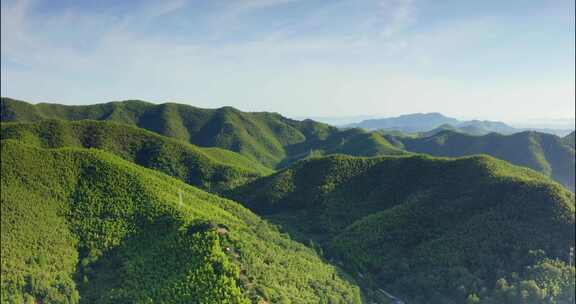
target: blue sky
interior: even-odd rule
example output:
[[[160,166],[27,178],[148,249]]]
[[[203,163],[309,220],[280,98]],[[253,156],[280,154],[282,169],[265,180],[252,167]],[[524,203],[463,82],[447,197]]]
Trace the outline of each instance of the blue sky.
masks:
[[[210,108],[228,105],[250,111],[273,111],[292,116],[394,115],[413,112],[440,112],[462,118],[498,119],[512,121],[535,118],[562,118],[575,116],[575,92],[574,0],[510,0],[506,1],[418,0],[172,0],[160,1],[2,0],[2,95],[37,102],[56,102],[68,104],[82,104],[128,99],[141,99],[156,102],[177,102]]]

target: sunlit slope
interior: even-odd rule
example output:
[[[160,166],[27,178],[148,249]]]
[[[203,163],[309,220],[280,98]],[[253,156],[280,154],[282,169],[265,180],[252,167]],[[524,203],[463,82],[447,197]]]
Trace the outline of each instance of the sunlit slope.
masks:
[[[284,117],[276,113],[260,112],[253,113],[240,111],[231,107],[225,107],[217,109],[203,109],[181,104],[167,103],[158,105],[141,101],[127,101],[81,106],[71,106],[55,104],[32,104],[7,98],[1,98],[2,122],[31,122],[46,119],[77,120],[91,119],[112,121],[133,125],[170,137],[182,140],[203,147],[218,147],[237,152],[252,158],[269,167],[283,167],[297,160],[313,156],[340,153],[344,153],[359,156],[371,156],[383,154],[397,155],[406,153],[394,147],[378,134],[365,132],[360,130],[342,131],[328,125],[309,120],[299,121]]]
[[[161,136],[139,128],[111,122],[104,122],[87,120],[83,121],[69,121],[47,120],[34,123],[1,123],[1,139],[15,139],[27,144],[45,148],[75,147],[84,148],[95,148],[105,150],[142,166],[158,170],[198,187],[214,192],[218,192],[231,188],[272,172],[272,170],[242,155],[226,150],[215,148],[202,148],[173,139]]]
[[[358,289],[341,278],[336,269],[323,263],[314,252],[282,235],[267,223],[236,203],[204,192],[159,172],[142,168],[103,151],[92,149],[46,149],[29,146],[12,140],[2,140],[1,193],[1,277],[2,303],[339,303],[360,303]]]
[[[321,246],[327,256],[343,262],[349,271],[372,283],[373,288],[384,288],[410,303],[463,303],[478,296],[485,303],[503,303],[502,297],[513,299],[506,303],[521,303],[522,292],[530,293],[530,303],[553,303],[560,299],[573,299],[573,269],[567,266],[569,249],[574,243],[574,194],[539,173],[486,156],[451,159],[420,156],[364,158],[334,156],[303,161],[277,173],[240,187],[230,194],[235,200],[289,229],[294,236]],[[540,279],[533,279],[535,269],[546,268]],[[538,288],[533,289],[530,280],[537,282]],[[506,279],[509,289],[503,288],[502,281]],[[544,302],[542,297],[549,297],[554,302]]]
[[[486,154],[509,162],[513,164],[527,167],[538,171],[565,185],[569,189],[574,191],[575,183],[575,148],[569,144],[569,136],[564,139],[554,135],[536,132],[523,132],[510,135],[502,135],[494,133],[482,136],[475,136],[449,131],[444,131],[430,137],[418,138],[397,137],[397,140],[401,142],[404,149],[418,153],[425,153],[437,156],[457,157],[478,154]]]

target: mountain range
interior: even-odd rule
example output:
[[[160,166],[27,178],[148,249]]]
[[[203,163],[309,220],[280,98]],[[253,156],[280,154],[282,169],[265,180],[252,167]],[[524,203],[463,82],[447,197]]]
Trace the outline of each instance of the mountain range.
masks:
[[[1,285],[1,303],[374,303],[455,304],[466,303],[573,303],[576,273],[568,252],[575,245],[574,132],[564,137],[537,132],[467,135],[478,123],[466,125],[443,124],[421,131],[341,129],[311,120],[298,121],[270,112],[246,113],[233,108],[203,109],[181,104],[154,104],[142,101],[128,101],[82,106],[35,104],[3,97],[1,101]],[[427,124],[411,117],[415,125]]]
[[[413,133],[428,132],[434,129],[450,127],[461,132],[473,135],[483,135],[494,132],[506,135],[530,130],[564,136],[575,128],[570,129],[536,128],[516,128],[502,122],[483,120],[473,120],[463,121],[453,118],[445,116],[439,113],[418,113],[402,115],[397,117],[370,119],[355,123],[344,125],[343,128],[361,128],[369,130],[400,131],[406,133]]]
[[[218,147],[243,154],[271,168],[282,167],[301,159],[314,155],[342,153],[358,156],[374,156],[380,154],[405,154],[405,152],[394,147],[377,133],[364,131],[359,129],[343,130],[310,120],[298,121],[286,118],[278,114],[265,112],[254,113],[242,112],[231,107],[225,107],[217,109],[203,109],[181,104],[166,103],[158,105],[141,101],[126,101],[84,106],[70,106],[55,104],[32,104],[7,98],[1,98],[2,122],[34,122],[46,119],[75,120],[82,120],[86,119],[110,121],[139,127],[165,136],[174,138],[203,147]]]
[[[412,137],[385,135],[387,139],[399,148],[409,151],[437,156],[455,157],[485,154],[507,161],[513,164],[528,167],[551,177],[574,192],[575,186],[575,152],[573,144],[574,132],[564,138],[549,134],[530,131],[526,131],[509,135],[504,135],[493,133],[481,136],[474,136],[446,129],[441,130],[426,137]]]
[[[574,245],[574,194],[551,182],[538,173],[485,156],[452,159],[421,156],[400,157],[356,158],[345,156],[334,156],[303,161],[273,175],[262,178],[238,188],[231,193],[231,197],[289,231],[300,241],[315,244],[331,259],[348,266],[348,270],[375,290],[381,289],[391,291],[408,303],[467,303],[468,299],[478,297],[485,303],[521,303],[521,295],[508,294],[498,282],[516,285],[516,293],[535,276],[534,269],[544,267],[540,263],[557,263],[545,259],[566,259],[569,247]],[[567,275],[574,272],[562,263],[549,268]],[[540,287],[549,284],[539,280]],[[502,301],[507,297],[518,299]]]

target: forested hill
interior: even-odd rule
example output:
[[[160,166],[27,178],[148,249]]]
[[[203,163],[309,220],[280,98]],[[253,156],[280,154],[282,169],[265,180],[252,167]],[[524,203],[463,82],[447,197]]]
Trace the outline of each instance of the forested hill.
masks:
[[[273,172],[272,170],[245,156],[231,151],[218,148],[209,148],[199,147],[132,126],[105,121],[96,121],[88,120],[78,121],[45,120],[35,123],[1,123],[0,139],[14,139],[27,144],[45,148],[75,147],[80,148],[95,148],[107,151],[139,165],[160,171],[208,191],[217,193],[224,191]]]
[[[101,150],[72,148],[46,149],[30,146],[14,140],[1,140],[1,156],[1,298],[2,303],[41,303],[60,304],[91,303],[202,303],[206,304],[291,303],[361,303],[359,291],[351,281],[343,279],[338,269],[324,263],[314,251],[289,239],[275,228],[235,202],[204,192],[159,172],[140,167]]]
[[[575,148],[575,141],[576,135],[574,131],[563,138],[564,143],[572,147],[573,148]]]
[[[346,266],[350,273],[376,288],[382,288],[410,303],[444,304],[479,303],[572,303],[574,296],[574,269],[567,266],[569,249],[574,243],[574,194],[535,171],[515,166],[488,156],[448,159],[421,156],[362,158],[334,156],[302,161],[282,171],[237,188],[230,196],[290,231],[295,237],[322,249],[326,256]]]
[[[342,131],[334,127],[309,120],[300,121],[289,119],[275,113],[262,112],[254,113],[243,112],[230,107],[215,109],[203,109],[181,104],[167,103],[158,105],[141,101],[125,101],[83,106],[71,106],[42,103],[36,105],[3,97],[1,103],[1,122],[33,122],[45,119],[78,120],[88,119],[112,121],[137,126],[165,136],[176,138],[203,147],[218,147],[237,152],[250,157],[271,168],[286,166],[297,160],[312,156],[341,153],[359,156],[372,156],[384,154],[398,155],[407,153],[388,143],[381,135],[357,129]]]
[[[496,133],[480,136],[475,136],[446,130],[429,137],[414,137],[388,136],[389,140],[401,148],[411,152],[424,153],[436,156],[457,157],[478,154],[486,154],[509,162],[513,164],[528,167],[551,177],[574,192],[575,186],[575,152],[574,147],[570,145],[570,135],[564,139],[554,135],[530,131],[507,135],[501,135]]]

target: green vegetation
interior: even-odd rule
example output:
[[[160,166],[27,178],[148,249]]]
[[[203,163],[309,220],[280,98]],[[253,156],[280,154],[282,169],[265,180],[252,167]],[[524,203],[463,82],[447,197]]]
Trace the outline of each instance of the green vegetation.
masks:
[[[70,148],[49,149],[30,146],[14,140],[1,140],[1,303],[361,303],[358,288],[341,277],[337,268],[324,264],[314,251],[293,241],[237,203],[204,192],[157,171],[142,168],[104,151],[96,149]]]
[[[528,167],[551,177],[573,191],[575,186],[575,149],[569,146],[569,136],[563,139],[554,135],[536,132],[523,132],[510,135],[502,135],[495,133],[482,136],[475,136],[449,131],[443,131],[430,137],[420,138],[398,137],[391,141],[397,143],[398,146],[411,152],[424,153],[436,156],[457,157],[478,154],[486,154],[509,162],[513,164]]]
[[[302,161],[284,170],[233,190],[230,196],[283,227],[298,239],[309,244],[337,263],[341,263],[372,291],[382,288],[410,303],[563,303],[574,303],[574,268],[567,266],[569,248],[574,245],[574,194],[533,170],[517,167],[487,156],[479,156],[456,159],[436,158],[425,156],[363,158],[334,156]]]
[[[145,130],[130,126],[109,122],[91,121],[87,120],[75,122],[52,120],[47,120],[36,123],[1,123],[1,139],[15,139],[27,144],[45,148],[73,147],[102,149],[142,166],[158,170],[193,185],[212,192],[219,192],[229,189],[266,174],[271,174],[271,170],[244,156],[230,151],[216,148],[201,148],[173,139],[161,136]]]
[[[273,113],[244,113],[233,108],[205,109],[170,103],[158,105],[136,100],[84,106],[26,103],[2,97],[1,282],[1,303],[332,303],[389,302],[380,288],[412,304],[574,303],[575,268],[567,264],[569,248],[574,246],[574,195],[548,176],[574,191],[574,133],[564,138],[532,131],[505,136],[494,133],[482,136],[462,134],[483,126],[500,127],[495,122],[473,122],[465,126],[441,125],[428,133],[407,134],[397,131],[342,130],[309,120],[295,121]],[[415,153],[468,158],[452,159],[420,155]],[[429,114],[435,125],[446,118]],[[226,196],[244,205],[210,194],[204,190]],[[248,208],[281,227],[255,216]],[[403,118],[418,124],[418,116]]]
[[[378,134],[357,130],[341,131],[334,127],[309,120],[299,121],[286,118],[278,114],[265,112],[253,113],[242,112],[230,107],[215,109],[203,109],[181,104],[168,103],[157,105],[141,101],[126,101],[84,106],[69,106],[54,104],[32,104],[3,97],[1,103],[2,113],[1,118],[2,122],[33,122],[45,119],[76,120],[92,119],[112,121],[135,126],[204,147],[217,147],[237,152],[258,161],[271,168],[284,167],[297,160],[312,156],[342,153],[358,156],[373,156],[383,154],[397,155],[407,153],[394,147]]]

